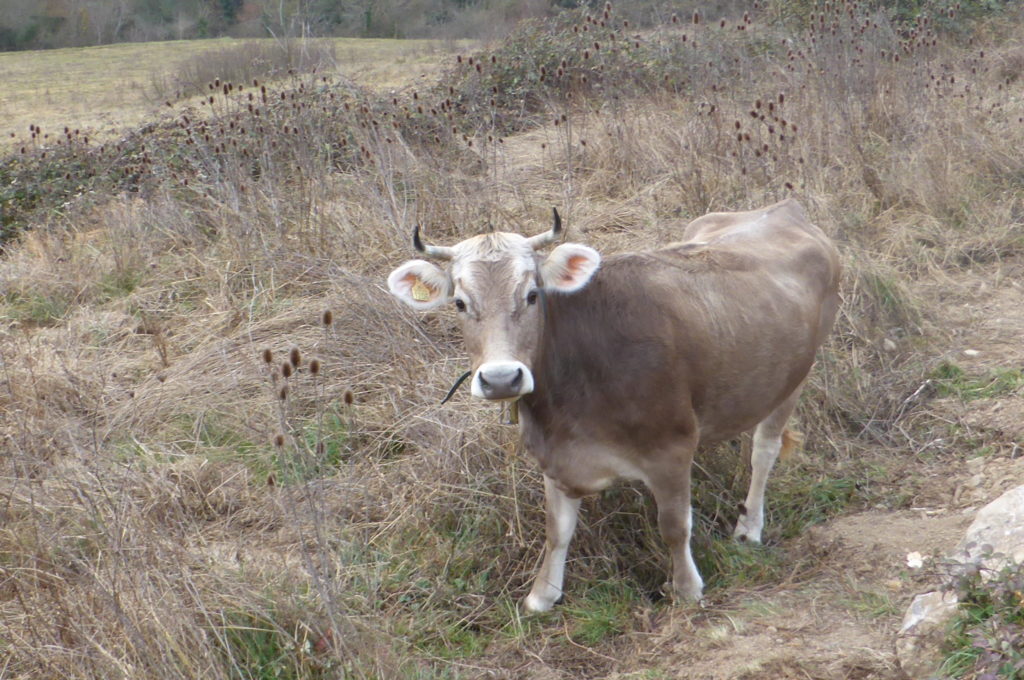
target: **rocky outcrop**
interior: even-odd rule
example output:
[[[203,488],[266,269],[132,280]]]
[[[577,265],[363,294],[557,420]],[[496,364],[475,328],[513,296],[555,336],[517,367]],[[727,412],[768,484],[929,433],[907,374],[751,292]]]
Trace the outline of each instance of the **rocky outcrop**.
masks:
[[[1024,484],[1008,491],[980,510],[950,558],[952,563],[964,565],[979,565],[983,578],[991,578],[1008,563],[1019,564],[1024,563]],[[958,603],[957,593],[949,587],[922,594],[915,597],[906,614],[895,644],[898,661],[905,675],[914,680],[937,678],[941,661],[941,645],[950,622],[956,614]]]

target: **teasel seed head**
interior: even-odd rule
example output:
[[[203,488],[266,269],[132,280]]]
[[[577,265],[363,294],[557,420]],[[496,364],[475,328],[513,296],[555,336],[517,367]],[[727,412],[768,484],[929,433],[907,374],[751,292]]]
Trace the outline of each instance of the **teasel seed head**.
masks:
[[[300,366],[301,362],[301,354],[298,348],[293,346],[289,353],[289,360],[292,367],[296,369]]]
[[[275,447],[280,448],[284,446],[285,438],[283,434],[279,433],[274,437],[274,443]],[[272,475],[268,480],[268,482],[272,479]]]
[[[262,357],[263,361],[267,364],[271,364],[273,360],[273,354],[271,349],[267,348],[262,350]]]
[[[281,368],[281,373],[284,378],[290,378],[293,372],[291,364],[288,362],[283,362]]]
[[[353,405],[354,401],[354,395],[351,389],[345,389],[343,396],[343,400],[345,404],[349,406]]]
[[[311,374],[315,376],[319,374],[321,367],[321,362],[317,359],[314,358],[310,363],[309,369]]]
[[[288,386],[284,385],[280,388],[279,395],[279,399],[282,401],[286,400],[288,395]]]

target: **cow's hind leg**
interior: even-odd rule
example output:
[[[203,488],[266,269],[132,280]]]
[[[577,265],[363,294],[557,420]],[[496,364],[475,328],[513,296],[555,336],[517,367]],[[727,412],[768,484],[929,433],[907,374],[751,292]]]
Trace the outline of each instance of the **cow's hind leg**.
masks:
[[[768,477],[781,450],[792,448],[797,440],[795,435],[785,428],[803,388],[802,384],[766,418],[758,424],[754,432],[751,459],[752,472],[750,485],[746,501],[742,507],[734,534],[736,540],[760,543],[764,520],[764,497]]]
[[[531,612],[542,612],[551,609],[561,596],[564,577],[564,567],[569,545],[576,528],[580,499],[570,497],[560,490],[552,479],[545,475],[546,537],[545,553],[542,565],[537,575],[530,593],[524,600],[524,608]]]

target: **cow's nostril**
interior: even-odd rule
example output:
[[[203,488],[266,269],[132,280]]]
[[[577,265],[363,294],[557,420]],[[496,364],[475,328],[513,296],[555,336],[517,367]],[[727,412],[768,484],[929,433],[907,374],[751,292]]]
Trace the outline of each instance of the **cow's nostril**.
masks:
[[[488,399],[511,399],[533,391],[533,379],[529,368],[520,362],[506,361],[485,362],[478,368],[472,384],[472,394],[477,397]]]

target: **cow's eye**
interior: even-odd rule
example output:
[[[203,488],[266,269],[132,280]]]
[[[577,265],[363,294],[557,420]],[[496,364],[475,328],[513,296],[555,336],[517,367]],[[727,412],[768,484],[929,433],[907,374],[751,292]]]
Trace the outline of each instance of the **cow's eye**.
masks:
[[[464,312],[466,309],[466,305],[463,300],[459,298],[455,298],[454,302],[456,309],[460,312]]]
[[[536,303],[538,299],[538,290],[532,290],[527,294],[526,300],[529,305],[532,305]]]

